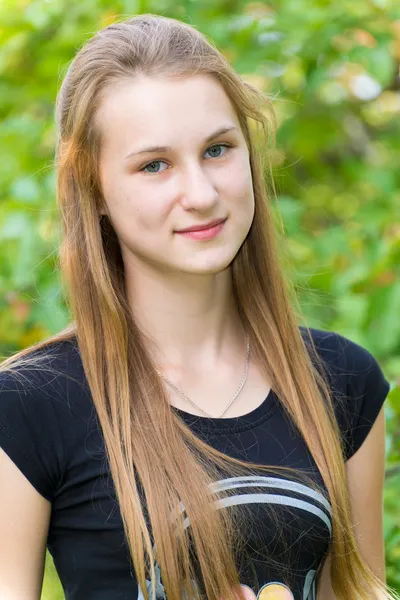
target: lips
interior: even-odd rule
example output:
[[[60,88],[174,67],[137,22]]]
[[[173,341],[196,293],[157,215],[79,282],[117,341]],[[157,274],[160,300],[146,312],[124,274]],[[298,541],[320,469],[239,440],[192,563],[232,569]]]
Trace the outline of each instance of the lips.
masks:
[[[205,224],[199,225],[198,225],[175,231],[178,233],[190,232],[195,231],[200,231],[204,230],[209,229],[224,222],[227,218],[224,218],[220,219],[216,219]]]

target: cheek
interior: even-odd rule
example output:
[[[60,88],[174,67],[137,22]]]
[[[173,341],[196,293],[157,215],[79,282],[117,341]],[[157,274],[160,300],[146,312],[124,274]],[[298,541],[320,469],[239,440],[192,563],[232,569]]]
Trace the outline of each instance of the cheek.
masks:
[[[251,204],[253,200],[253,188],[251,171],[248,162],[244,159],[236,161],[224,174],[223,183],[224,194],[229,200],[229,198],[246,208],[248,207],[246,200]]]
[[[132,185],[127,190],[127,186],[120,186],[116,189],[114,188],[108,199],[108,205],[112,221],[117,232],[126,239],[131,238],[133,233],[136,235],[141,235],[158,229],[165,218],[167,207],[156,198],[152,198],[150,194],[137,189],[134,190]]]
[[[119,229],[121,237],[125,240],[126,244],[133,249],[134,247],[143,248],[157,245],[157,239],[161,241],[158,235],[163,221],[160,213],[155,210],[149,210],[149,207],[142,207],[135,205],[128,208],[119,218]]]

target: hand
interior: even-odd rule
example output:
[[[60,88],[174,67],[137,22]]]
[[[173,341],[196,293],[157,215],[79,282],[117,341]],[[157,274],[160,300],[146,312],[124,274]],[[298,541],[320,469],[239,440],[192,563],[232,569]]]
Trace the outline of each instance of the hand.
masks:
[[[257,596],[248,586],[244,585],[239,585],[240,589],[241,595],[234,590],[235,595],[238,600],[294,600],[293,595],[287,587],[282,584],[276,583],[271,583],[262,587],[259,592]]]

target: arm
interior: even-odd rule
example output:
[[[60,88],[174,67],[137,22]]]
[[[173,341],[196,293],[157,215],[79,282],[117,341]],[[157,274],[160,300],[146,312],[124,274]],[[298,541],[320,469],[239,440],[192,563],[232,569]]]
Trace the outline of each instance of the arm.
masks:
[[[362,556],[372,570],[382,581],[386,583],[383,526],[383,493],[385,466],[385,422],[384,409],[383,406],[372,428],[364,442],[358,450],[346,463],[347,477],[352,518],[359,547]],[[331,586],[330,571],[330,557],[329,554],[320,575],[317,596],[319,600],[337,600]]]
[[[44,570],[46,543],[51,510],[51,503],[38,493],[4,451],[0,448],[0,559],[0,598],[10,600],[39,600],[42,588]]]

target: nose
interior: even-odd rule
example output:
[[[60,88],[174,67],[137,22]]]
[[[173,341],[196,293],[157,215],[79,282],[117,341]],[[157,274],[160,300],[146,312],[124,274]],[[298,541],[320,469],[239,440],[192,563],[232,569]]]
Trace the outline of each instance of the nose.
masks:
[[[183,185],[181,193],[181,204],[185,210],[195,210],[203,212],[211,212],[218,201],[218,194],[213,180],[208,172],[202,169],[199,165],[188,167],[183,175]]]

